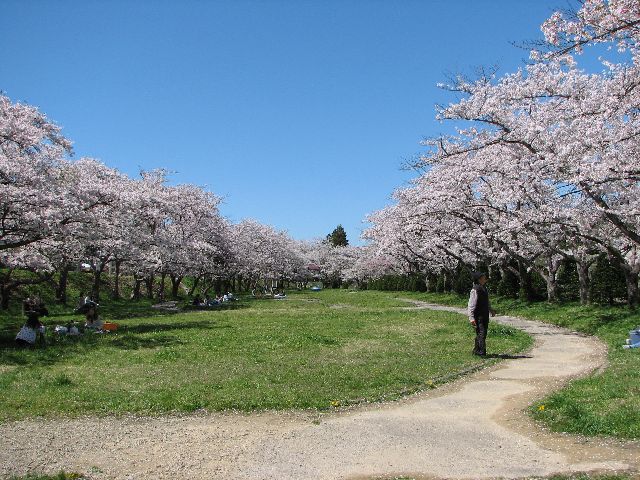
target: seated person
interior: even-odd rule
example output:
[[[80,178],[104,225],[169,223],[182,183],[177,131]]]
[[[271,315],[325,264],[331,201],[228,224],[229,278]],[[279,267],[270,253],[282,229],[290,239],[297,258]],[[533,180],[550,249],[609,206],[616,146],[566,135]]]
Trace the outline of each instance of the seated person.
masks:
[[[80,335],[80,332],[77,325],[75,321],[69,324],[67,328],[68,328],[68,335],[75,336]]]
[[[217,299],[211,299],[208,295],[206,298],[206,305],[209,306],[214,306],[219,305],[219,303]]]
[[[195,306],[201,306],[202,302],[201,296],[197,295],[193,298],[192,305]]]
[[[90,297],[92,296],[84,296],[86,297],[81,297],[78,306],[75,310],[76,313],[84,314],[88,313],[86,312],[93,307],[97,307],[99,305]]]
[[[97,307],[91,307],[86,313],[85,329],[97,331],[102,330],[103,322],[98,315],[97,311]]]
[[[21,346],[31,346],[35,345],[37,338],[40,337],[40,341],[44,343],[44,336],[45,328],[39,320],[40,316],[44,316],[48,315],[48,311],[42,302],[37,298],[28,298],[23,303],[23,309],[26,316],[27,320],[15,338],[16,343]]]

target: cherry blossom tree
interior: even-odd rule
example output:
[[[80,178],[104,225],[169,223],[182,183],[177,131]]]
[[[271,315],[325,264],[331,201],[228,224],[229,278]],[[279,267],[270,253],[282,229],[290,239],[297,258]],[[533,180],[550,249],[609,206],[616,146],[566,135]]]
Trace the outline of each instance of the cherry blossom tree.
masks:
[[[50,121],[34,107],[19,103],[12,103],[7,96],[0,94],[0,182],[2,189],[0,200],[0,251],[21,247],[45,238],[62,225],[69,221],[73,211],[68,212],[58,188],[60,172],[58,168],[65,155],[71,153],[71,142],[62,135],[59,127]]]
[[[304,260],[296,243],[287,233],[250,219],[247,219],[231,227],[233,231],[231,244],[231,248],[237,261],[237,273],[243,277],[251,288],[255,288],[261,284],[265,286],[279,288],[283,281],[297,280],[306,267]]]
[[[396,275],[406,273],[397,259],[389,255],[382,254],[377,251],[375,243],[361,247],[352,247],[349,264],[342,272],[343,281],[354,282],[359,288],[371,280],[375,280],[387,275]]]
[[[59,165],[63,160],[64,155],[71,153],[71,142],[62,136],[60,128],[34,107],[19,103],[12,103],[7,96],[0,94],[0,266],[0,308],[7,308],[11,293],[22,285],[38,283],[50,279],[53,273],[52,267],[45,257],[29,246],[51,236],[72,220],[73,212],[68,211],[59,188]],[[28,270],[33,274],[28,277],[15,274],[20,270]]]
[[[426,140],[424,144],[427,150],[417,165],[426,171],[415,183],[415,187],[397,193],[398,206],[393,208],[399,226],[388,228],[391,238],[403,238],[403,249],[408,245],[406,234],[412,230],[419,240],[413,252],[424,251],[455,258],[462,262],[492,262],[511,266],[515,260],[522,285],[529,270],[537,271],[546,281],[549,300],[556,299],[556,277],[560,263],[565,260],[576,261],[580,280],[582,301],[587,300],[589,266],[602,251],[619,263],[626,274],[629,304],[634,305],[638,302],[639,191],[638,120],[637,109],[640,78],[637,62],[637,37],[638,1],[585,1],[574,20],[568,21],[558,13],[542,26],[548,40],[559,47],[548,56],[533,53],[536,62],[514,73],[499,78],[487,73],[474,82],[460,76],[444,87],[458,96],[457,102],[437,108],[437,120],[454,123],[458,134]],[[587,45],[605,41],[618,43],[618,48],[631,51],[631,62],[625,63],[602,62],[607,72],[601,74],[588,74],[581,70],[571,53],[577,53]],[[442,230],[433,224],[435,219],[446,226]],[[376,227],[378,244],[383,229]],[[389,219],[377,213],[376,221]]]
[[[214,265],[223,253],[225,248],[225,226],[218,211],[219,197],[194,185],[181,185],[174,187],[169,187],[165,189],[167,213],[161,228],[157,232],[162,275],[168,275],[172,284],[172,298],[177,298],[180,285],[185,276],[194,274],[202,271],[204,266]]]
[[[610,245],[607,229],[593,229],[604,220],[620,231],[617,236],[636,244],[637,220],[627,207],[638,199],[633,180],[637,166],[629,158],[635,150],[635,121],[628,108],[601,108],[603,98],[620,88],[625,89],[627,80],[614,73],[607,78],[583,73],[564,60],[538,64],[493,82],[491,78],[482,78],[474,83],[461,79],[447,88],[463,95],[461,101],[439,109],[438,117],[442,120],[465,121],[472,125],[458,131],[458,135],[430,140],[424,143],[430,149],[421,161],[437,172],[447,171],[442,180],[445,186],[447,175],[466,185],[459,185],[459,192],[468,192],[469,207],[484,209],[483,229],[489,218],[496,218],[492,229],[508,234],[489,237],[513,258],[538,271],[547,280],[549,299],[554,299],[554,279],[562,252],[534,252],[534,239],[543,247],[566,244],[567,240],[557,235],[569,233],[604,249],[617,258],[628,273],[629,297],[632,303],[637,302],[637,274],[633,258],[626,253],[630,247]],[[529,252],[518,251],[524,245]],[[541,267],[538,257],[544,259]]]
[[[547,20],[543,24],[541,28],[549,47],[547,57],[555,57],[571,53],[581,53],[585,47],[599,43],[607,43],[614,42],[620,51],[630,50],[634,57],[638,54],[637,47],[640,36],[640,12],[638,0],[584,0],[579,10],[573,13],[556,12]]]

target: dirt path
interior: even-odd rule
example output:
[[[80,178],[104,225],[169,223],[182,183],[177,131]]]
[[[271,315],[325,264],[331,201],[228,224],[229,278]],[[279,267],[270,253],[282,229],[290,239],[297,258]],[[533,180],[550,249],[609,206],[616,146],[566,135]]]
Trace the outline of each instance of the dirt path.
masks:
[[[596,339],[537,322],[498,316],[497,321],[525,330],[536,338],[535,346],[525,358],[511,359],[446,386],[393,403],[361,407],[340,413],[324,414],[302,412],[247,415],[221,414],[156,418],[138,417],[62,420],[28,420],[0,425],[0,475],[23,474],[27,471],[80,471],[96,479],[350,479],[391,478],[402,475],[420,478],[519,478],[577,471],[640,469],[640,444],[590,439],[549,433],[534,425],[522,411],[527,405],[571,379],[602,367],[606,360],[606,347]],[[414,302],[413,308],[457,309]]]

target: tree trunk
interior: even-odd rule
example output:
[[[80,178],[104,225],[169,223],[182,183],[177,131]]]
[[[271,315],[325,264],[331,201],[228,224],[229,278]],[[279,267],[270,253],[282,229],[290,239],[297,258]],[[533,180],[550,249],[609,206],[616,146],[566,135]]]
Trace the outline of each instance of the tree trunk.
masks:
[[[67,293],[68,275],[70,268],[69,264],[65,264],[61,269],[59,275],[59,280],[56,286],[56,290],[55,295],[57,303],[64,305],[66,305],[67,301]]]
[[[134,284],[131,297],[134,300],[139,300],[141,296],[141,286],[144,281],[143,279],[135,278],[134,276]]]
[[[7,285],[4,285],[0,286],[0,309],[4,310],[8,310],[11,293],[11,288]]]
[[[183,276],[178,276],[170,275],[171,285],[172,283],[172,288],[171,293],[172,299],[177,300],[178,298],[179,289]]]
[[[148,299],[153,299],[154,297],[154,288],[155,278],[153,274],[148,277],[144,279]]]
[[[585,305],[591,303],[590,292],[590,285],[589,272],[590,264],[585,262],[577,261],[576,266],[579,282],[579,286],[580,304]]]
[[[627,288],[627,303],[630,308],[634,309],[638,306],[640,299],[638,286],[639,274],[635,271],[624,269],[625,277]]]
[[[91,297],[95,302],[99,303],[100,299],[100,286],[101,280],[102,268],[96,268],[94,272],[94,279],[92,289]]]
[[[547,296],[547,301],[551,303],[555,303],[558,299],[558,295],[557,274],[561,264],[561,258],[553,258],[551,257],[547,259],[547,266],[546,271],[542,272],[541,273],[546,282]]]
[[[94,276],[94,281],[92,289],[92,298],[94,301],[99,303],[100,292],[101,286],[101,276],[107,266],[109,259],[108,257],[104,258],[95,265]]]
[[[116,300],[121,298],[120,293],[120,273],[122,260],[116,260],[114,263],[115,268],[114,275],[114,285],[112,293],[112,299]]]
[[[157,296],[158,300],[163,301],[164,299],[165,291],[165,287],[166,273],[162,273],[160,283],[158,289],[158,294]]]
[[[556,274],[550,275],[545,276],[546,287],[547,293],[547,300],[549,303],[553,303],[557,302],[558,296],[558,290],[556,278]]]
[[[518,261],[518,275],[520,287],[519,297],[529,302],[534,300],[534,294],[531,281],[531,275],[522,261]]]
[[[187,294],[188,296],[192,296],[194,294],[198,287],[201,279],[202,277],[200,276],[198,276],[194,278],[194,281],[191,288],[188,290]]]

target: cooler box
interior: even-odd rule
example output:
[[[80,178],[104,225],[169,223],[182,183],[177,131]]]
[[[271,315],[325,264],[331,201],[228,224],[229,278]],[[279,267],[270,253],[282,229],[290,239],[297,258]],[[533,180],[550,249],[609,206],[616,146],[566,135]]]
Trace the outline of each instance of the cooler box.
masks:
[[[103,330],[108,331],[115,331],[118,329],[118,325],[116,323],[110,322],[104,322],[102,328]]]

